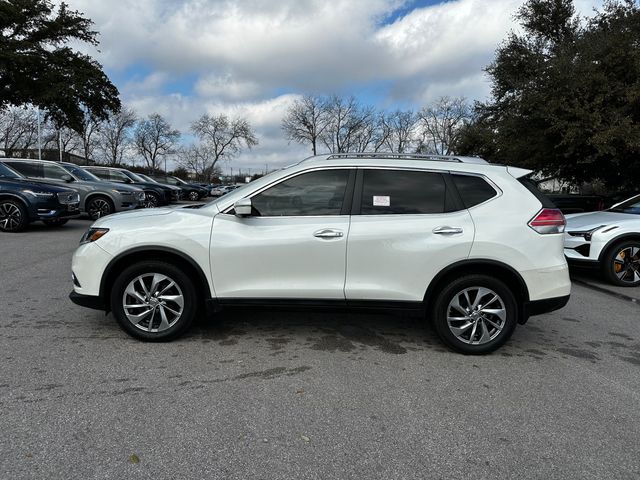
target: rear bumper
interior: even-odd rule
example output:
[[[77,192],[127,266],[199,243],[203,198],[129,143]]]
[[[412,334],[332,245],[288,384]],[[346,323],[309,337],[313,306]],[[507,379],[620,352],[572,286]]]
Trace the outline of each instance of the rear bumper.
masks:
[[[77,305],[88,308],[102,311],[106,310],[105,304],[101,297],[97,296],[83,295],[76,292],[72,291],[69,295],[70,300]]]
[[[565,296],[555,297],[527,302],[524,306],[524,317],[525,321],[531,316],[547,313],[561,309],[567,304],[570,298],[570,294]]]

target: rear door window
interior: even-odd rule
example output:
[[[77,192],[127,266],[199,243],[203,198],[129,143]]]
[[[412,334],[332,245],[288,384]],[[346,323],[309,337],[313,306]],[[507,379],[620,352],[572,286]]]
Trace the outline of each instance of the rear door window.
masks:
[[[442,174],[431,172],[375,169],[364,170],[360,214],[365,215],[398,214],[432,214],[445,212],[446,194],[446,185]]]
[[[36,163],[14,161],[14,162],[9,161],[5,161],[5,163],[23,175],[27,177],[36,178],[43,178],[43,173],[42,164]]]

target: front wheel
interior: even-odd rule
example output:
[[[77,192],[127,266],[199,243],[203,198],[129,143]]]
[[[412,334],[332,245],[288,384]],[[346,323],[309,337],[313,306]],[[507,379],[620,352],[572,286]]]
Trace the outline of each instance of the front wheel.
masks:
[[[494,351],[510,338],[517,323],[517,303],[511,290],[501,281],[485,275],[473,274],[455,280],[445,287],[437,296],[433,310],[434,325],[439,336],[446,345],[455,350],[467,354],[485,354]]]
[[[24,206],[18,201],[6,199],[8,200],[0,200],[0,231],[9,232],[19,232],[25,229],[29,222],[28,213]]]
[[[640,285],[640,240],[628,240],[617,244],[607,251],[603,258],[602,268],[605,277],[610,283],[620,286],[632,287]]]
[[[112,214],[115,210],[112,202],[108,198],[100,196],[95,196],[90,199],[87,204],[86,210],[92,220],[96,220],[102,217]]]
[[[199,192],[194,191],[190,191],[188,196],[191,201],[198,201],[200,197],[198,193]]]
[[[176,338],[186,331],[193,322],[197,309],[197,296],[193,281],[173,264],[160,261],[145,261],[130,266],[119,275],[114,283],[111,295],[111,308],[119,324],[129,335],[144,341],[167,341]]]
[[[160,201],[158,195],[152,192],[145,192],[145,196],[144,205],[145,208],[154,208],[158,206]]]

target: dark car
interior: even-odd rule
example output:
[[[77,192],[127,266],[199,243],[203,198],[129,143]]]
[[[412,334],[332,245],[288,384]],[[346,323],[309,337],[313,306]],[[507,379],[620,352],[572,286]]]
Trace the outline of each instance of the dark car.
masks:
[[[156,174],[149,176],[153,179],[162,184],[176,186],[182,189],[183,193],[183,197],[192,201],[197,201],[209,195],[210,190],[193,183],[189,183],[175,176],[169,175]]]
[[[545,195],[562,211],[563,214],[581,213],[585,212],[600,211],[605,208],[605,202],[603,196],[591,195],[567,194],[554,194],[550,193]]]
[[[18,232],[25,229],[30,222],[41,221],[49,226],[60,226],[66,223],[69,218],[79,216],[80,212],[79,207],[80,197],[77,192],[57,186],[44,183],[34,183],[4,164],[0,163],[0,231],[9,232]]]
[[[165,206],[178,199],[175,191],[167,186],[144,181],[133,173],[123,168],[108,167],[88,166],[83,168],[101,179],[117,183],[123,183],[142,188],[146,193],[145,206],[148,208],[160,206]]]

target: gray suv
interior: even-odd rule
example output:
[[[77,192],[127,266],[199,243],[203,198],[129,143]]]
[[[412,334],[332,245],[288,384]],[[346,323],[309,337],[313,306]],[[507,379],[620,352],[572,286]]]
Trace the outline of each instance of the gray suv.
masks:
[[[98,178],[73,164],[41,160],[5,158],[0,161],[27,177],[31,179],[40,180],[52,183],[62,184],[78,192],[80,196],[80,210],[86,213],[94,220],[118,211],[132,210],[143,206],[145,195],[142,189],[131,186],[102,181]]]

